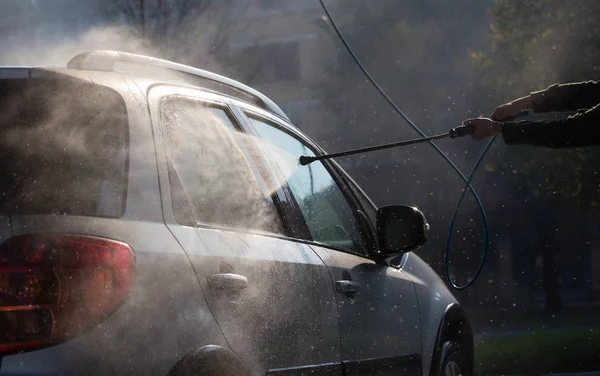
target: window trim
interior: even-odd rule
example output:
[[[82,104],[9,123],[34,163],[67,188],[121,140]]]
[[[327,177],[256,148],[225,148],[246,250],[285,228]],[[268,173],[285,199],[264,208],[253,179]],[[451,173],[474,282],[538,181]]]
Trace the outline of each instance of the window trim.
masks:
[[[306,233],[301,235],[307,236],[310,239],[294,238],[294,240],[301,242],[335,250],[376,261],[379,259],[376,254],[378,247],[374,231],[374,226],[366,215],[359,214],[365,212],[361,205],[352,188],[344,178],[339,169],[340,167],[331,161],[323,160],[322,163],[325,168],[339,188],[344,197],[355,214],[355,220],[360,227],[359,230],[365,238],[367,249],[367,254],[363,254],[349,249],[336,246],[315,241],[309,231],[306,222],[298,204],[293,195],[290,197],[293,208],[293,213],[302,220],[306,229]],[[253,134],[258,136],[258,132],[252,126],[250,118],[255,117],[261,119],[284,132],[299,140],[316,155],[323,154],[323,151],[313,142],[295,129],[280,120],[270,116],[266,116],[262,111],[258,111],[252,107],[242,106],[239,111],[247,118],[248,125],[253,128],[252,130]],[[291,193],[289,186],[285,183],[285,190]]]
[[[309,232],[308,228],[304,222],[299,221],[286,210],[284,206],[294,206],[295,202],[286,185],[280,185],[272,194],[272,198],[277,208],[278,213],[283,222],[286,227],[287,235],[290,239],[295,239]],[[236,106],[231,106],[245,134],[250,136],[259,138],[260,136],[253,127],[249,119],[245,114],[243,110]],[[273,166],[267,163],[267,160],[260,149],[256,148],[253,157],[253,163],[262,165],[259,168],[257,165],[257,170],[263,169],[268,175],[269,180],[273,181],[277,179],[273,174]]]
[[[177,221],[177,215],[175,211],[173,197],[173,186],[170,175],[168,149],[163,126],[164,122],[163,103],[168,100],[177,99],[187,100],[201,104],[206,104],[215,108],[222,109],[226,115],[230,119],[235,130],[243,134],[247,134],[246,130],[239,118],[236,108],[232,106],[228,98],[222,98],[216,95],[205,96],[204,93],[196,90],[169,85],[162,87],[158,96],[152,100],[148,97],[151,104],[151,109],[155,112],[157,123],[156,125],[162,142],[163,161],[166,174],[165,181],[169,187],[169,191],[165,192],[165,196],[169,198],[170,204],[164,202],[163,207],[169,207],[172,220],[176,225],[184,227],[209,229],[236,233],[257,235],[290,240],[290,230],[285,219],[281,214],[277,202],[274,201],[277,211],[277,215],[282,226],[282,233],[263,231],[255,229],[239,228],[201,221],[199,221],[192,217],[195,223],[193,226]],[[264,187],[266,183],[258,170],[257,162],[247,150],[245,145],[236,144],[241,148],[245,158],[251,169],[253,175],[261,186]],[[190,207],[189,198],[186,198]],[[177,179],[181,182],[180,178],[176,175]]]

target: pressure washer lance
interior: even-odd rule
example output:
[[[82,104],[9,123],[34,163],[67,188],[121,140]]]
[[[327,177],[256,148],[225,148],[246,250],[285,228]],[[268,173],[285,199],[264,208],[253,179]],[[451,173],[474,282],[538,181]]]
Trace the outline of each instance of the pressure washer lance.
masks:
[[[300,156],[299,161],[300,165],[307,165],[315,161],[351,155],[369,152],[384,149],[404,146],[437,140],[450,137],[452,139],[465,136],[474,133],[475,129],[474,125],[462,125],[452,129],[447,133],[421,138],[374,146],[357,149],[334,153],[320,155],[318,156]]]

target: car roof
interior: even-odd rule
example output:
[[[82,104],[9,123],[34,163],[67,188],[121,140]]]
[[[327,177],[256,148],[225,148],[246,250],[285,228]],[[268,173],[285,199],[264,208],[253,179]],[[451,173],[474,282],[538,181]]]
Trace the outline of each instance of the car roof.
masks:
[[[72,58],[67,64],[67,68],[75,70],[118,72],[133,76],[156,77],[157,79],[193,85],[251,103],[287,121],[290,121],[283,111],[269,98],[255,89],[229,78],[215,73],[174,62],[137,54],[108,50],[100,50],[81,53]]]
[[[258,91],[237,81],[215,73],[165,60],[137,54],[108,50],[100,50],[98,51],[84,52],[77,55],[68,62],[66,67],[0,67],[0,78],[36,78],[51,77],[50,72],[87,80],[97,72],[109,72],[114,75],[126,75],[135,82],[141,79],[148,81],[156,80],[151,84],[162,83],[176,83],[184,85],[189,85],[250,103],[288,122],[289,119],[279,106],[266,96]]]

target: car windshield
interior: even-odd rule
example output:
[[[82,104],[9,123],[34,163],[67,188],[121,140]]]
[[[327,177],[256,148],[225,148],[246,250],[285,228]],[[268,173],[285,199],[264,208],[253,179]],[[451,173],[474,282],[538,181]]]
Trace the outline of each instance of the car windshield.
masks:
[[[203,354],[197,347],[218,345],[266,375],[299,372],[311,364],[338,374],[390,365],[390,373],[485,375],[600,373],[600,0],[0,0],[0,333],[13,321],[1,295],[19,280],[11,296],[28,295],[39,276],[21,277],[22,267],[2,264],[2,246],[9,237],[36,230],[37,221],[71,220],[77,225],[69,232],[119,240],[120,234],[143,231],[132,245],[139,278],[120,309],[116,305],[101,315],[106,320],[89,330],[90,337],[102,333],[111,346],[97,346],[82,335],[42,343],[53,348],[10,359],[0,334],[0,372],[28,374],[22,363],[44,369],[51,360],[68,363],[72,348],[85,352],[85,364],[102,366],[108,358],[128,357],[128,367],[146,353],[156,357],[142,362],[154,372],[178,374],[172,370],[185,354]],[[307,166],[299,158],[439,135],[435,141],[326,159]],[[118,320],[120,311],[125,317],[147,318],[146,312],[168,306],[170,314],[142,327],[144,335],[128,337],[129,326]],[[162,266],[171,276],[185,276],[187,271],[195,276],[178,284],[146,285]],[[181,300],[198,306],[179,307],[176,292],[198,288]],[[305,311],[293,305],[325,290]],[[454,303],[461,308],[452,324],[444,321]],[[110,348],[114,342],[128,343],[135,354]],[[277,344],[275,353],[263,354],[257,344]],[[54,289],[65,302],[72,298],[62,284]],[[100,233],[96,220],[114,225],[110,233]],[[450,137],[450,130],[465,125],[464,137]],[[180,257],[184,266],[168,266],[169,257]],[[48,373],[78,373],[72,369],[48,368]],[[170,298],[162,306],[152,293],[163,293]],[[18,321],[26,332],[39,321]],[[174,318],[190,320],[183,333]],[[23,312],[37,309],[35,303],[18,305]],[[47,332],[60,332],[59,323],[44,327]],[[311,270],[304,282],[293,274]],[[293,294],[302,283],[313,283],[300,293]]]

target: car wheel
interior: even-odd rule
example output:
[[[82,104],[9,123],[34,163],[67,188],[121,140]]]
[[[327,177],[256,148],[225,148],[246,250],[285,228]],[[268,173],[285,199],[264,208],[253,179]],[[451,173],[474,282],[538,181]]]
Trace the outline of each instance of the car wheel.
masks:
[[[458,343],[451,341],[446,341],[442,347],[440,360],[436,375],[443,376],[469,376],[469,370],[467,366],[467,361],[461,352]]]

